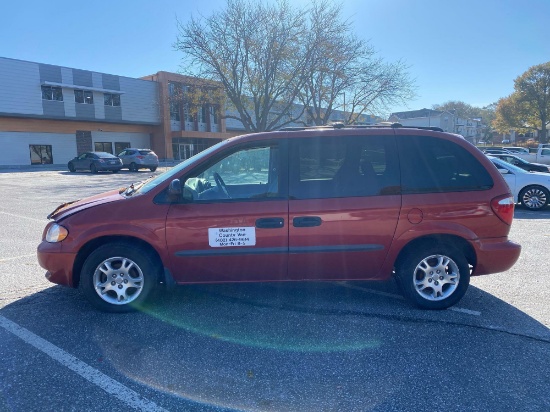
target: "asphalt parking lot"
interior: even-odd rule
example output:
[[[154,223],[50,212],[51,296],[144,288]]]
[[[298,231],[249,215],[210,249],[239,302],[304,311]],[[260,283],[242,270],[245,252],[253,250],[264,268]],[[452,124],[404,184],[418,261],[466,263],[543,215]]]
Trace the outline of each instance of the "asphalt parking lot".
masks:
[[[517,207],[510,237],[524,247],[520,259],[510,271],[472,279],[470,289],[457,307],[437,312],[417,310],[400,298],[394,283],[355,282],[218,285],[181,287],[150,304],[143,312],[121,315],[100,313],[92,308],[78,291],[48,283],[35,257],[47,216],[58,204],[140,181],[152,174],[148,171],[92,174],[50,170],[0,171],[0,411],[41,410],[135,410],[201,411],[230,410],[257,411],[495,411],[499,410],[550,411],[550,261],[550,208],[536,213]]]

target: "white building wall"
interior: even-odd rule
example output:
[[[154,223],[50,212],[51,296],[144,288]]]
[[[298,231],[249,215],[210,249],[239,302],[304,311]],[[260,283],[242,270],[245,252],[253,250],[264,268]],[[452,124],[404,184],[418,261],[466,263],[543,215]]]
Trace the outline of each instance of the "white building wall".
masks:
[[[0,76],[0,112],[5,113],[13,113],[31,115],[43,115],[42,99],[40,83],[40,78],[39,65],[34,63],[4,58],[0,58],[0,64],[2,68],[2,76]]]
[[[29,145],[52,145],[53,164],[64,164],[76,156],[76,140],[74,134],[39,133],[17,132],[0,132],[0,145],[3,147],[9,147],[10,149],[3,152],[2,156],[0,156],[0,166],[31,165]]]

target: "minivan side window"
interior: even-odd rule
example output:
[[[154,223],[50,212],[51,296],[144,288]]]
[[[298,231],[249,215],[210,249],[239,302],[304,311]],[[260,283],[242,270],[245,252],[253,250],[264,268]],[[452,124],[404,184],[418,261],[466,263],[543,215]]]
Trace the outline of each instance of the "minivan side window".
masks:
[[[280,196],[279,183],[279,148],[276,144],[267,146],[246,148],[232,153],[190,176],[185,180],[185,188],[191,192],[195,201],[233,200],[273,198]]]
[[[289,151],[290,165],[290,179],[289,193],[292,199],[338,198],[343,197],[371,196],[389,194],[394,194],[399,191],[399,175],[395,144],[393,136],[351,136],[347,137],[331,137],[300,139],[293,140]]]
[[[423,193],[454,192],[462,191],[483,190],[490,189],[493,185],[493,181],[490,175],[480,162],[470,153],[458,144],[443,139],[427,136],[397,136],[402,179],[402,194]]]

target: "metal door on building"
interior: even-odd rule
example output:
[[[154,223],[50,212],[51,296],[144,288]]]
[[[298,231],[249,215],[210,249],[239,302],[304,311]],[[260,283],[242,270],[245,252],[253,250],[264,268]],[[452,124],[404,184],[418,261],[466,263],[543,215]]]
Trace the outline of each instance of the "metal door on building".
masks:
[[[174,159],[177,160],[185,160],[191,157],[195,154],[196,154],[195,151],[194,144],[173,144],[173,151]]]

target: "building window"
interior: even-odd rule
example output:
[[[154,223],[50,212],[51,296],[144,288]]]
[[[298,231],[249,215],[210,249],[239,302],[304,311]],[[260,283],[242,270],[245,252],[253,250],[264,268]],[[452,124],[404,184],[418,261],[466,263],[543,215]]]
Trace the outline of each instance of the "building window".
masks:
[[[113,153],[112,148],[112,143],[110,142],[95,142],[94,145],[94,151],[98,152],[102,152]]]
[[[75,96],[75,102],[78,103],[93,104],[93,94],[91,91],[79,90],[74,90]]]
[[[210,111],[213,124],[217,125],[219,121],[218,112],[218,107],[214,106],[210,106]]]
[[[188,122],[194,122],[194,116],[190,109],[189,105],[185,105],[184,109],[184,113],[185,121]]]
[[[44,100],[48,100],[63,101],[63,96],[61,87],[43,86],[45,85],[41,86],[42,94],[42,99]]]
[[[29,145],[31,165],[46,164],[53,164],[52,147],[51,145]]]
[[[115,142],[115,154],[119,154],[120,153],[125,149],[130,147],[130,143],[128,142]]]
[[[170,119],[176,121],[180,121],[180,107],[179,103],[175,102],[171,102],[170,105]]]
[[[204,105],[200,107],[198,111],[198,122],[201,123],[206,123],[207,121],[207,107],[208,106]]]
[[[118,94],[104,93],[104,102],[105,106],[116,106],[116,107],[120,106],[120,95]]]

